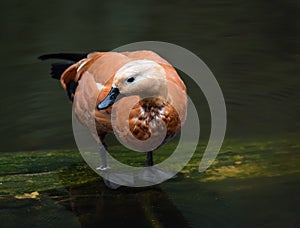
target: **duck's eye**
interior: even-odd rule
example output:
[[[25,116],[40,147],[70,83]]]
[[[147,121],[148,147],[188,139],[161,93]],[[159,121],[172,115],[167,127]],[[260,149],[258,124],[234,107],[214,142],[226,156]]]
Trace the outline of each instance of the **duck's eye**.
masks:
[[[127,79],[127,82],[130,83],[134,81],[136,79],[133,77],[131,77]]]

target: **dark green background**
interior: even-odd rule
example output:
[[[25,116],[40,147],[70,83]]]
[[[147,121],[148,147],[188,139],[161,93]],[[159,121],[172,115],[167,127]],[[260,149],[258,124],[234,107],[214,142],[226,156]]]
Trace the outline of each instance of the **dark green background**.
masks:
[[[173,43],[184,47],[195,53],[208,65],[215,75],[224,93],[228,114],[228,122],[227,137],[256,138],[294,134],[299,134],[299,123],[300,23],[299,17],[300,9],[300,1],[260,1],[256,0],[248,1],[207,1],[105,1],[92,0],[86,1],[23,1],[12,0],[1,2],[0,14],[1,22],[1,34],[0,39],[1,49],[0,66],[1,74],[0,121],[1,151],[38,150],[53,148],[75,148],[72,132],[71,119],[71,108],[64,92],[57,81],[52,80],[49,76],[49,63],[39,62],[36,57],[42,54],[56,52],[80,52],[110,50],[128,43],[147,40],[155,40]],[[210,121],[206,103],[198,88],[184,77],[188,85],[189,92],[201,113],[201,125],[204,130],[204,136],[208,132]]]

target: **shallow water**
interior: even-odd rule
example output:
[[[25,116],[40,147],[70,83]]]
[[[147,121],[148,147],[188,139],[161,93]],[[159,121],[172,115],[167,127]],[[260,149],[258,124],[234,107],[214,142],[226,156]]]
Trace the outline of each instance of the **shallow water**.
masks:
[[[299,220],[298,216],[300,211],[298,194],[300,189],[298,180],[300,175],[293,175],[282,178],[278,177],[272,178],[257,178],[242,180],[231,180],[219,182],[199,183],[189,179],[168,181],[160,186],[147,189],[120,189],[116,191],[107,189],[102,182],[91,182],[80,187],[44,192],[40,200],[30,199],[17,200],[12,198],[5,198],[0,200],[1,222],[1,227],[17,227],[21,221],[24,227],[38,227],[42,225],[48,227],[66,226],[70,227],[92,227],[105,226],[114,227],[128,225],[136,227],[235,227],[252,227],[257,226],[262,227],[297,227]]]
[[[121,187],[116,190],[108,189],[101,178],[87,166],[77,151],[42,151],[5,153],[4,157],[0,158],[0,220],[3,227],[17,226],[20,221],[27,227],[45,225],[51,227],[64,226],[79,226],[86,227],[131,225],[135,227],[242,227],[262,226],[267,227],[296,227],[299,221],[298,216],[300,210],[298,193],[300,189],[299,180],[300,168],[299,145],[296,140],[279,140],[266,142],[258,141],[250,141],[226,140],[221,152],[211,167],[203,173],[198,172],[199,161],[203,153],[204,144],[197,148],[195,155],[187,166],[173,178],[159,185],[145,188],[133,188]],[[143,163],[144,157],[136,157],[134,152],[128,153],[118,147],[112,147],[111,152],[123,163]],[[170,146],[155,154],[155,161],[161,160],[164,151],[170,152]]]
[[[151,189],[137,190],[120,189],[115,192],[105,188],[100,180],[75,187],[58,186],[55,190],[41,190],[42,194],[39,200],[33,199],[16,200],[13,196],[0,198],[1,226],[18,226],[21,221],[28,226],[46,225],[51,226],[84,226],[109,225],[165,226],[220,227],[251,227],[255,226],[274,227],[278,226],[295,227],[298,223],[299,205],[299,175],[297,165],[284,166],[299,160],[300,92],[299,88],[300,78],[300,34],[299,25],[300,2],[291,0],[285,1],[195,1],[135,1],[131,4],[120,1],[101,1],[91,0],[84,4],[78,1],[22,1],[12,0],[3,2],[0,10],[1,26],[0,42],[1,46],[0,67],[2,74],[2,86],[0,93],[1,152],[6,152],[75,149],[71,123],[71,107],[64,92],[57,81],[52,80],[49,75],[49,62],[39,62],[36,57],[42,54],[56,52],[83,52],[109,50],[128,43],[146,40],[157,40],[177,44],[194,52],[210,67],[221,87],[226,101],[228,116],[227,139],[239,139],[243,141],[276,141],[293,139],[293,143],[280,143],[273,147],[262,148],[259,152],[250,149],[247,154],[253,155],[241,172],[249,174],[222,180],[223,172],[235,173],[229,161],[222,169],[212,167],[208,173],[212,182],[197,182],[198,174],[193,178],[181,177]],[[182,76],[188,87],[189,94],[200,113],[201,137],[204,142],[208,137],[210,124],[210,115],[205,99],[195,84],[184,75]],[[69,167],[70,162],[43,164],[41,169],[36,167],[34,162],[28,162],[25,154],[19,163],[27,162],[29,168],[24,170],[51,171],[51,166]],[[15,167],[17,174],[19,165],[13,166],[9,163],[0,163],[1,178],[7,175],[7,166]],[[0,182],[1,193],[5,188],[5,182]],[[30,189],[33,183],[25,182],[26,189]],[[233,160],[238,154],[230,153]],[[270,161],[267,166],[261,159]],[[221,154],[218,161],[225,161]],[[263,168],[258,171],[254,167]],[[232,147],[237,143],[233,140]],[[158,199],[164,203],[159,204]]]

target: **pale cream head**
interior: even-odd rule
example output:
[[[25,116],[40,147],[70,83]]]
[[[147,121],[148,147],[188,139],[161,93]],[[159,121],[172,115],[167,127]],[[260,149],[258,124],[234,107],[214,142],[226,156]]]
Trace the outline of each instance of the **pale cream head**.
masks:
[[[115,87],[119,89],[120,93],[126,96],[135,95],[146,97],[152,97],[150,96],[158,97],[167,98],[167,86],[166,73],[163,67],[156,62],[144,59],[146,60],[138,60],[132,61],[122,66],[116,73],[111,87]]]

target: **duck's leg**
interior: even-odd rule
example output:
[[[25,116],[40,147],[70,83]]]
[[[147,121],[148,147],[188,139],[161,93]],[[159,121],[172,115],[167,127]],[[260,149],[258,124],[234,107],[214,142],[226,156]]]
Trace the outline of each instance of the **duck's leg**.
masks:
[[[97,171],[101,171],[103,172],[102,174],[103,180],[106,186],[111,189],[116,189],[122,185],[120,185],[111,181],[109,177],[111,173],[109,170],[110,170],[110,168],[107,163],[106,154],[107,150],[107,146],[102,140],[102,143],[99,143],[98,146],[101,159],[101,161],[102,165],[96,168]]]
[[[108,147],[107,146],[104,142],[100,143],[98,145],[98,149],[100,154],[102,165],[96,168],[96,170],[105,171],[111,168],[107,165],[106,152]]]
[[[146,166],[153,166],[154,165],[153,160],[153,151],[149,151],[148,153],[147,151],[147,155]]]

